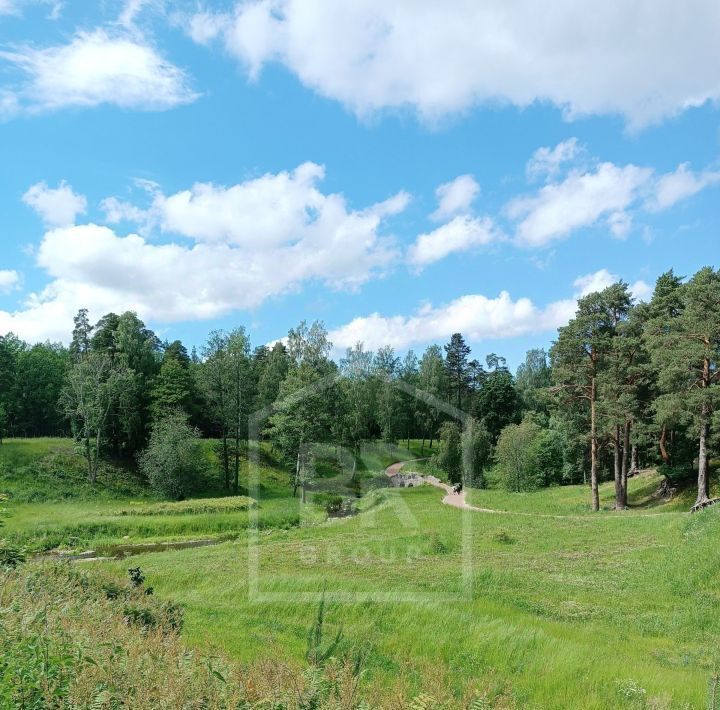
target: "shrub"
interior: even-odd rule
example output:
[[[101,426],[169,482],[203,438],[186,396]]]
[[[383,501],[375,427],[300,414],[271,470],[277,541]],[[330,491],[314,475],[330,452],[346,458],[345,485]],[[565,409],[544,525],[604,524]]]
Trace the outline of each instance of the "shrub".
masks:
[[[462,480],[462,467],[463,463],[462,456],[461,437],[460,430],[457,424],[453,422],[445,422],[440,429],[438,451],[432,456],[432,463],[446,474],[450,482],[457,483]]]
[[[0,540],[0,570],[13,568],[25,561],[26,557],[24,549],[11,544],[4,540]]]
[[[308,640],[308,655],[314,667],[306,670],[269,661],[240,666],[218,656],[206,657],[185,647],[180,638],[181,613],[177,606],[148,596],[127,583],[66,564],[30,563],[0,576],[3,598],[11,602],[0,605],[0,708],[24,708],[28,710],[51,708],[272,708],[329,710],[341,707],[358,707],[359,664],[353,658],[337,656],[342,634],[324,638],[324,611],[319,612]],[[104,590],[112,587],[117,593],[109,599]]]
[[[210,513],[228,513],[248,510],[257,507],[257,501],[247,496],[232,496],[221,498],[196,499],[179,501],[132,505],[119,511],[119,515],[153,516],[158,515],[184,515]]]
[[[154,425],[147,449],[139,457],[140,469],[147,479],[152,488],[162,495],[179,500],[188,495],[195,487],[197,482],[201,477],[207,461],[199,441],[199,433],[188,425],[186,415],[176,411],[168,414]]]
[[[538,425],[525,419],[520,425],[512,424],[504,428],[497,442],[496,453],[498,469],[503,486],[509,491],[518,492],[536,489],[542,482],[542,478],[535,467],[536,463],[533,452],[533,448],[542,431]]]

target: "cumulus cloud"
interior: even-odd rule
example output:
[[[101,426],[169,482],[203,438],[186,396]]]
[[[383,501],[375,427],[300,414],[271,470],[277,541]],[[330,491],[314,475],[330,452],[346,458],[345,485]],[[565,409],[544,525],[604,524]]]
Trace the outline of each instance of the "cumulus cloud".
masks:
[[[611,273],[608,269],[604,268],[595,272],[578,277],[572,285],[576,288],[575,297],[580,298],[594,292],[598,292],[620,281],[622,279],[616,274]],[[634,299],[638,301],[647,301],[653,292],[653,287],[642,280],[638,280],[629,286],[630,291]]]
[[[681,200],[689,198],[709,186],[720,183],[720,172],[708,170],[698,173],[693,172],[688,163],[682,163],[674,172],[663,175],[658,180],[653,194],[646,204],[647,209],[653,212],[660,211],[672,206]]]
[[[428,233],[419,235],[414,244],[408,249],[408,260],[411,265],[421,268],[444,258],[452,253],[467,251],[476,247],[488,245],[502,239],[502,234],[491,219],[487,217],[478,218],[469,216],[458,216],[447,223]]]
[[[471,174],[464,174],[449,182],[442,184],[436,189],[435,194],[438,201],[438,207],[431,216],[434,219],[440,221],[461,213],[467,213],[480,191],[480,186]]]
[[[17,289],[19,286],[21,279],[20,274],[14,270],[0,270],[0,293],[4,294],[8,294]]]
[[[323,174],[322,166],[306,163],[293,171],[264,176],[230,187],[204,185],[167,196],[157,191],[149,208],[141,211],[143,218],[154,220],[159,230],[181,236],[181,240],[158,243],[137,234],[121,235],[109,227],[92,224],[69,226],[47,231],[37,252],[37,263],[52,280],[44,290],[30,296],[24,306],[14,313],[0,311],[0,332],[12,330],[30,339],[66,339],[72,327],[72,317],[79,307],[90,306],[94,318],[108,311],[134,309],[144,318],[160,323],[217,317],[238,309],[252,309],[273,296],[297,290],[305,283],[317,281],[331,287],[352,289],[385,272],[399,255],[391,236],[383,233],[384,221],[408,204],[405,192],[360,210],[349,209],[342,195],[322,192],[316,187]]]
[[[536,150],[526,166],[526,173],[529,179],[535,179],[539,177],[549,178],[553,178],[557,175],[564,164],[573,161],[581,151],[577,138],[573,137],[556,145],[554,148],[546,147],[541,147]]]
[[[474,294],[462,296],[446,304],[435,306],[426,303],[412,315],[384,316],[378,313],[356,318],[330,332],[330,339],[338,353],[360,341],[370,350],[387,345],[402,349],[448,338],[453,332],[461,332],[471,341],[504,339],[545,332],[551,332],[564,325],[575,315],[578,299],[592,292],[602,290],[621,279],[604,268],[594,273],[578,277],[575,281],[573,297],[555,301],[540,307],[527,298],[513,299],[507,291],[503,291],[496,297]],[[653,289],[643,281],[637,281],[629,287],[634,298],[647,301]]]
[[[502,291],[497,297],[491,298],[478,294],[466,295],[440,306],[425,305],[412,316],[383,316],[376,312],[369,316],[356,318],[345,325],[330,332],[330,338],[336,348],[341,350],[362,341],[368,349],[376,349],[386,344],[401,349],[445,338],[455,332],[461,332],[472,341],[507,338],[553,330],[566,323],[574,313],[576,302],[572,299],[554,302],[543,308],[538,307],[528,298],[513,299],[507,291]]]
[[[516,240],[521,246],[540,247],[568,236],[573,230],[594,225],[601,217],[614,215],[617,229],[619,215],[638,199],[641,189],[647,185],[652,176],[653,170],[632,165],[620,167],[610,163],[602,163],[595,169],[588,172],[573,170],[563,181],[545,185],[534,195],[517,198],[509,203],[506,210],[509,217],[517,221]]]
[[[85,196],[74,193],[71,187],[62,181],[57,188],[51,188],[43,181],[32,185],[22,196],[23,201],[37,212],[48,227],[66,226],[74,223],[77,216],[86,212],[87,202]]]
[[[387,108],[410,107],[430,119],[464,110],[475,104],[505,102],[522,107],[544,100],[561,108],[567,117],[592,114],[620,114],[635,128],[720,98],[716,67],[720,64],[720,11],[715,0],[689,0],[681,4],[667,0],[645,3],[610,0],[599,5],[589,0],[558,0],[549,7],[534,0],[469,2],[462,0],[432,3],[409,0],[357,0],[348,3],[331,0],[245,0],[236,3],[234,13],[203,13],[186,21],[188,33],[202,43],[221,35],[226,49],[239,59],[253,78],[268,63],[279,62],[293,72],[304,85],[363,114]],[[667,37],[673,38],[670,52]]]
[[[10,95],[14,96],[17,110],[43,111],[73,106],[80,107],[92,107],[104,104],[143,110],[163,110],[194,101],[198,96],[190,87],[188,78],[182,70],[161,56],[151,45],[140,38],[137,34],[110,33],[102,28],[93,31],[77,33],[69,43],[40,49],[25,47],[0,52],[0,59],[13,66],[23,74],[24,80],[10,90]]]

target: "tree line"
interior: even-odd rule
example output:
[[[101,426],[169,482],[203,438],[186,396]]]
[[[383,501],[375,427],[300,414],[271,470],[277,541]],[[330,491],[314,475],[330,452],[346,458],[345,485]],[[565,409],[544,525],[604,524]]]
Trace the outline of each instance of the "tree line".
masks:
[[[659,278],[650,302],[635,303],[623,281],[579,299],[576,316],[560,330],[550,350],[531,349],[513,376],[504,358],[494,353],[478,361],[459,332],[443,346],[431,345],[418,357],[412,350],[401,356],[388,346],[371,353],[359,342],[336,362],[331,358],[332,345],[321,322],[298,324],[283,341],[253,348],[245,328],[211,332],[201,348],[188,351],[180,341],[164,342],[133,313],[108,314],[92,325],[85,308],[77,313],[69,347],[50,343],[30,345],[11,334],[0,336],[0,436],[73,435],[86,460],[89,480],[94,481],[103,455],[139,460],[148,478],[157,477],[170,495],[183,495],[187,487],[166,480],[166,461],[188,453],[177,465],[189,471],[196,462],[184,442],[201,436],[217,440],[220,484],[228,491],[238,491],[241,463],[251,437],[267,440],[288,465],[294,490],[303,492],[313,470],[314,445],[323,442],[358,452],[363,442],[380,439],[389,442],[420,440],[421,455],[429,454],[450,479],[481,487],[490,466],[508,490],[521,491],[549,485],[588,482],[593,510],[599,509],[598,483],[613,478],[617,509],[627,507],[627,480],[641,466],[658,466],[670,488],[696,477],[699,506],[710,500],[710,458],[717,449],[716,426],[720,349],[720,273],[707,266],[687,280],[669,271]]]

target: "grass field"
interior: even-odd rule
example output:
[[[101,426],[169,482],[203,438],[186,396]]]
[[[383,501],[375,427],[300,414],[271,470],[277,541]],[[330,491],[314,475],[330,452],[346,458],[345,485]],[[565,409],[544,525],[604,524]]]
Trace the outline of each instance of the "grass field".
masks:
[[[342,628],[346,647],[364,650],[363,692],[379,707],[397,707],[422,692],[435,698],[451,696],[449,707],[468,707],[529,708],[708,708],[709,686],[720,658],[720,512],[712,508],[691,517],[683,501],[666,503],[652,496],[660,479],[651,472],[631,480],[631,510],[588,514],[586,487],[574,486],[517,495],[494,490],[468,492],[473,505],[507,511],[505,515],[462,511],[441,505],[442,493],[434,488],[373,490],[363,499],[359,516],[325,522],[282,494],[287,478],[268,466],[261,477],[275,497],[259,498],[258,518],[269,522],[274,514],[297,516],[298,525],[267,524],[256,536],[246,531],[249,511],[195,514],[120,515],[128,499],[13,504],[3,534],[43,534],[50,525],[67,531],[75,526],[93,542],[117,540],[130,533],[131,540],[232,532],[234,539],[209,547],[133,556],[132,566],[140,566],[158,597],[175,600],[185,606],[185,640],[191,645],[241,661],[271,658],[302,665],[308,629],[324,592],[330,632]],[[368,476],[394,460],[414,458],[418,451],[374,449],[366,455]],[[129,560],[81,563],[84,567],[125,575]],[[612,496],[612,484],[602,485],[602,499],[606,505]],[[108,528],[90,530],[100,520]]]

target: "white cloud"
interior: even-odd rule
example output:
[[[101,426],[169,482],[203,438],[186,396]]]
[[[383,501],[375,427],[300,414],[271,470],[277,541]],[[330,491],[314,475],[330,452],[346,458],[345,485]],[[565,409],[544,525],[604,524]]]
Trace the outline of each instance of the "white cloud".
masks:
[[[626,212],[620,210],[609,215],[607,222],[613,236],[618,239],[626,239],[632,227],[632,217]]]
[[[229,23],[229,18],[223,14],[215,14],[207,11],[203,11],[193,15],[188,18],[178,18],[186,23],[186,28],[189,35],[194,42],[205,45],[220,36]]]
[[[624,217],[619,219],[621,213],[637,200],[641,189],[646,186],[652,175],[652,170],[631,165],[619,167],[611,163],[602,163],[592,172],[572,171],[562,182],[545,185],[535,195],[515,199],[508,204],[506,210],[509,217],[519,221],[516,232],[516,240],[521,246],[540,247],[568,236],[573,230],[594,225],[604,215],[614,215],[615,228],[621,232],[627,223]]]
[[[34,4],[39,5],[49,5],[49,10],[48,19],[54,20],[58,20],[65,3],[60,0],[0,0],[0,18],[4,15],[13,15],[17,16],[21,15],[23,6]]]
[[[101,28],[91,32],[78,32],[68,44],[38,49],[26,47],[0,52],[0,59],[12,64],[24,73],[26,80],[12,90],[18,108],[25,107],[29,110],[50,110],[71,106],[90,107],[106,104],[145,110],[162,110],[194,101],[198,95],[190,88],[188,79],[183,71],[157,53],[153,47],[134,34],[109,33]]]
[[[402,349],[448,338],[453,332],[461,332],[471,341],[504,339],[527,335],[554,331],[575,316],[578,299],[594,291],[601,290],[621,279],[606,269],[580,277],[574,281],[575,292],[573,297],[552,302],[543,307],[537,305],[527,298],[513,299],[506,290],[494,298],[478,294],[465,295],[441,306],[424,305],[412,316],[384,316],[378,313],[356,318],[344,325],[331,331],[329,336],[337,353],[360,342],[372,350],[387,345]],[[652,294],[652,287],[642,281],[637,281],[629,287],[633,297],[645,301]]]
[[[105,212],[105,221],[110,224],[116,224],[125,221],[133,222],[140,224],[146,222],[150,216],[150,211],[138,207],[128,202],[120,200],[114,197],[110,197],[102,200],[99,207]],[[145,229],[140,231],[144,233]]]
[[[683,4],[667,0],[640,3],[612,0],[599,4],[590,0],[556,0],[551,6],[532,0],[471,2],[456,0],[436,3],[413,0],[353,0],[244,0],[236,4],[234,13],[212,16],[221,26],[225,46],[255,77],[265,64],[279,61],[297,75],[301,82],[320,94],[338,100],[360,114],[388,108],[411,107],[430,120],[481,103],[509,103],[522,107],[545,100],[561,108],[567,117],[591,114],[621,114],[635,128],[720,97],[717,68],[720,63],[720,10],[715,0],[687,0]],[[192,24],[188,21],[188,32],[204,43],[219,33],[206,12]],[[673,37],[672,52],[668,48],[668,37]]]
[[[37,252],[37,263],[52,280],[42,292],[30,295],[22,309],[14,313],[0,311],[0,332],[11,330],[29,339],[67,339],[72,327],[72,317],[79,307],[90,307],[93,318],[111,310],[135,309],[145,319],[162,323],[217,317],[235,310],[255,308],[272,296],[292,292],[308,282],[320,281],[331,288],[354,288],[386,271],[399,255],[390,237],[382,234],[384,219],[407,205],[405,192],[361,210],[350,210],[341,194],[323,194],[316,185],[323,173],[321,166],[306,163],[294,171],[265,176],[227,188],[205,184],[167,197],[157,192],[148,212],[163,230],[183,235],[189,242],[154,243],[134,233],[123,237],[105,225],[85,224],[47,231]]]
[[[536,150],[526,166],[526,173],[529,179],[534,179],[540,177],[552,179],[556,176],[564,164],[573,160],[581,151],[577,138],[574,137],[560,143],[553,148],[547,147],[541,147]]]
[[[700,173],[694,173],[690,168],[688,163],[682,163],[674,172],[665,174],[658,179],[653,196],[646,202],[646,208],[650,211],[656,212],[667,208],[682,200],[692,196],[709,186],[720,183],[720,172],[707,170]]]
[[[0,293],[4,294],[8,294],[19,287],[21,279],[20,274],[14,270],[0,270]]]
[[[452,253],[466,251],[479,246],[483,246],[502,240],[502,233],[488,217],[478,218],[467,216],[459,216],[429,233],[419,235],[414,244],[408,249],[408,260],[413,266],[421,268],[444,258]]]
[[[435,220],[443,220],[458,214],[467,213],[480,191],[480,186],[471,174],[461,175],[449,182],[442,184],[436,189],[435,194],[438,201],[438,207],[431,216]]]
[[[118,23],[129,28],[134,26],[136,18],[147,5],[155,4],[155,0],[126,0],[118,19]]]
[[[578,277],[573,284],[576,290],[574,296],[578,299],[591,293],[598,292],[622,280],[618,275],[612,273],[607,269],[602,269],[595,272]],[[647,301],[652,294],[654,288],[641,279],[628,286],[633,297],[638,301]]]
[[[401,349],[446,338],[454,332],[461,332],[470,340],[500,339],[553,330],[566,323],[574,313],[576,302],[571,299],[552,303],[544,308],[537,307],[530,299],[524,298],[513,300],[508,292],[502,291],[497,297],[491,298],[478,294],[466,295],[437,308],[427,304],[411,316],[385,316],[375,313],[369,316],[356,318],[347,324],[330,332],[330,338],[336,349],[341,350],[362,341],[368,349],[375,349],[386,344]]]
[[[43,181],[31,186],[22,197],[23,201],[37,212],[48,227],[68,226],[74,223],[77,216],[86,212],[87,202],[85,196],[74,193],[71,187],[62,181],[57,188],[51,188]]]

